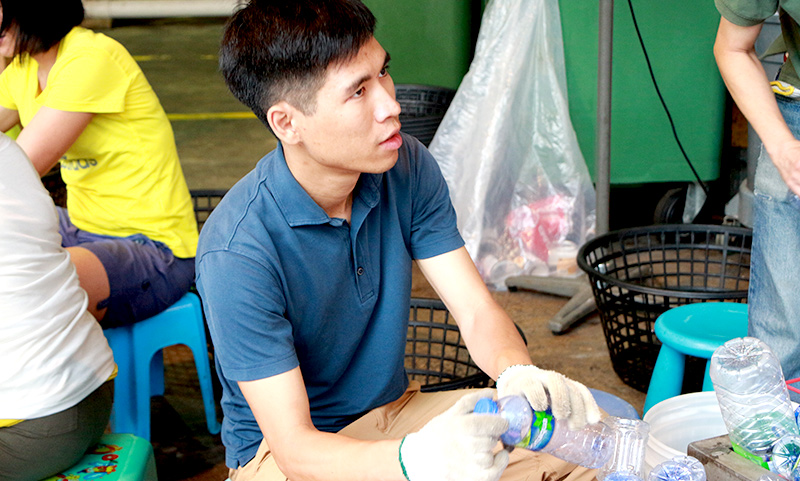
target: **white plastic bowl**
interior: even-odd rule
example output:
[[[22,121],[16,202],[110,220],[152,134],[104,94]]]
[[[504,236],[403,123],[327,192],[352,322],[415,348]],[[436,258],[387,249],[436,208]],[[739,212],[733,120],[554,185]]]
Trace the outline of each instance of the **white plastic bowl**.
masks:
[[[655,405],[645,414],[643,420],[650,425],[649,437],[646,445],[644,462],[645,473],[649,473],[652,468],[664,461],[679,455],[686,455],[689,443],[727,434],[727,430],[722,417],[715,392],[711,391],[685,394],[670,398]]]

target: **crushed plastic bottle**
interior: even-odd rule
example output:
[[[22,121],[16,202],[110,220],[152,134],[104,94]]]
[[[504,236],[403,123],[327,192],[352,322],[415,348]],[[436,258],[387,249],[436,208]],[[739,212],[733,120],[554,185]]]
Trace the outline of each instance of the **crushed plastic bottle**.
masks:
[[[649,424],[641,420],[610,416],[601,421],[610,428],[615,438],[614,447],[611,459],[601,468],[597,476],[599,481],[628,481],[641,480],[645,474],[642,469],[646,446],[650,428]]]
[[[793,474],[798,468],[798,461],[800,461],[800,436],[793,434],[787,434],[774,443],[769,454],[768,466],[771,471],[791,480],[797,479]]]
[[[676,456],[669,460],[662,462],[653,468],[648,477],[648,481],[707,481],[706,472],[701,462],[692,456]]]
[[[569,430],[565,423],[557,422],[549,411],[533,411],[526,399],[520,396],[505,396],[496,401],[486,398],[479,400],[473,412],[481,414],[499,414],[509,422],[509,428],[500,438],[505,446],[521,447],[529,450],[546,452],[560,459],[589,468],[600,468],[611,458],[614,446],[614,437],[608,426],[601,423],[590,424],[580,430]]]
[[[787,434],[799,435],[798,429],[779,361],[766,344],[756,338],[746,337],[730,340],[718,348],[711,357],[710,374],[725,424],[735,451],[767,468],[767,462],[773,444]]]
[[[644,481],[641,477],[635,474],[627,472],[613,472],[606,476],[602,481]]]

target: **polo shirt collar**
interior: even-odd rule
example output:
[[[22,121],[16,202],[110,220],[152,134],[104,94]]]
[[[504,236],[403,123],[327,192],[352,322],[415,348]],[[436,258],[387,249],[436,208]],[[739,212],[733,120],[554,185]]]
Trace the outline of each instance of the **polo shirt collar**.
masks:
[[[273,195],[276,203],[290,227],[295,227],[305,225],[319,225],[328,223],[341,225],[340,219],[332,219],[308,194],[296,180],[289,169],[285,159],[282,144],[279,142],[265,179],[266,186]],[[353,218],[357,212],[359,201],[369,210],[377,206],[380,198],[380,185],[382,181],[383,174],[368,174],[362,173],[356,188],[356,193],[353,204]]]

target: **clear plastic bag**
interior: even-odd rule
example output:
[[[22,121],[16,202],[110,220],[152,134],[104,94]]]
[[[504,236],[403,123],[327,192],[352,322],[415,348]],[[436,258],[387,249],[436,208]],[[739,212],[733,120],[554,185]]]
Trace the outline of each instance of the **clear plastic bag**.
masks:
[[[557,0],[493,0],[486,7],[473,61],[431,143],[430,150],[439,163],[450,190],[460,229],[469,252],[487,284],[496,289],[504,289],[506,277],[517,275],[544,275],[577,276],[579,271],[575,262],[578,247],[595,233],[595,193],[569,117],[561,26]]]

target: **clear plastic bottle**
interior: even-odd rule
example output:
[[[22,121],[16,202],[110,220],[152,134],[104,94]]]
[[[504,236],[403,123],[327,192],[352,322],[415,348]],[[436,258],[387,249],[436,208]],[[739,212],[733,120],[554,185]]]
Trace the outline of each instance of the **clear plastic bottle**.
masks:
[[[631,419],[608,416],[602,422],[609,427],[615,439],[613,453],[611,459],[602,467],[597,475],[599,481],[616,481],[641,480],[645,475],[642,469],[647,441],[649,436],[650,425],[639,419]]]
[[[800,436],[793,434],[787,434],[779,439],[773,444],[769,458],[768,464],[770,471],[778,474],[788,479],[796,479],[794,473],[797,469],[798,461],[800,457]]]
[[[710,373],[723,418],[735,451],[759,463],[765,467],[773,444],[787,434],[799,434],[780,364],[775,355],[765,343],[753,337],[731,339],[716,350],[711,358]]]
[[[627,472],[613,472],[604,477],[604,481],[644,481],[641,477],[635,474]]]
[[[653,468],[648,477],[648,481],[707,481],[706,473],[702,463],[694,457],[688,456],[677,456],[669,460],[662,462]]]
[[[474,413],[499,414],[509,422],[509,428],[500,438],[505,446],[521,447],[529,450],[546,452],[560,459],[590,468],[598,468],[604,465],[611,457],[614,445],[614,436],[610,429],[602,423],[591,424],[580,430],[569,430],[565,423],[555,421],[550,411],[533,411],[527,400],[519,396],[505,396],[496,401],[486,398],[482,399],[475,405]]]

